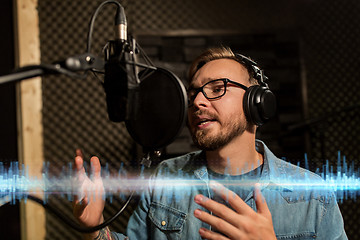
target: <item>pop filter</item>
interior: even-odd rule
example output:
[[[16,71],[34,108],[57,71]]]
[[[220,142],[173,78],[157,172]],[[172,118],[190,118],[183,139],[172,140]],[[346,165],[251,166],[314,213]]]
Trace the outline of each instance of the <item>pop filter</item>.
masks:
[[[156,70],[145,70],[139,74],[141,78],[146,72],[146,76],[141,80],[137,94],[137,100],[132,106],[135,110],[135,117],[126,120],[126,126],[129,133],[134,140],[146,149],[151,150],[157,150],[171,143],[180,132],[185,122],[187,114],[187,94],[184,86],[177,76],[167,70],[158,67]]]

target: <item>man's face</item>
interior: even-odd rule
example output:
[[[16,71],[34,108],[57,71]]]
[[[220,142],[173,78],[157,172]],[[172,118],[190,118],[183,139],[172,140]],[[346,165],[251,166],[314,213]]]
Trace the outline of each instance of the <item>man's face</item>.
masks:
[[[205,150],[215,150],[227,144],[240,135],[249,127],[245,117],[243,109],[243,98],[245,90],[228,82],[226,90],[226,94],[220,98],[211,100],[206,98],[201,91],[194,98],[192,106],[188,109],[188,126],[195,144],[198,148]],[[249,75],[245,67],[234,60],[228,59],[217,59],[209,62],[197,71],[189,87],[196,88],[201,87],[209,81],[217,79],[226,78],[249,87]]]

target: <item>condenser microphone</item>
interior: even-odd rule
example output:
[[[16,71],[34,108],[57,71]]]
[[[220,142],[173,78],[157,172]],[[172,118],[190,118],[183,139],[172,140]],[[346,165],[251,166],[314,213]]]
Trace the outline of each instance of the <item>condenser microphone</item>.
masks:
[[[171,143],[181,130],[186,120],[187,106],[187,96],[185,88],[179,78],[170,71],[147,64],[142,64],[137,60],[141,55],[145,60],[149,60],[135,40],[127,34],[127,24],[124,10],[121,6],[117,12],[115,18],[115,40],[108,43],[105,53],[105,73],[104,84],[109,119],[114,122],[120,122],[124,121],[127,129],[133,139],[146,150],[154,150],[162,148]]]
[[[127,111],[128,83],[128,73],[126,63],[128,57],[127,26],[125,12],[122,6],[118,6],[115,18],[115,40],[109,42],[105,51],[105,74],[103,86],[106,94],[106,100],[109,119],[114,122],[118,122],[125,121]]]

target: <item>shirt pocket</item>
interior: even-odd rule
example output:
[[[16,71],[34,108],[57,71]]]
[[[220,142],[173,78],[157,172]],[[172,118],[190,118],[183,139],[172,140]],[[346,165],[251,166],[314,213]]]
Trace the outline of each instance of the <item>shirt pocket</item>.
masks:
[[[172,207],[159,203],[153,202],[150,207],[149,216],[150,220],[152,221],[154,225],[162,231],[178,231],[178,232],[182,230],[186,219],[186,213]]]
[[[313,240],[317,238],[316,234],[311,232],[306,232],[306,233],[288,234],[280,235],[276,235],[277,239],[280,240]]]

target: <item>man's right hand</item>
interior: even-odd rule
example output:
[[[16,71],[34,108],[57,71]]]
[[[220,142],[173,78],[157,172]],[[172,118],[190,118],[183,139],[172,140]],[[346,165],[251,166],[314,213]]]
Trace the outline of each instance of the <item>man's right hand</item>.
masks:
[[[74,182],[77,186],[77,193],[74,200],[73,205],[73,213],[75,217],[80,223],[82,225],[86,227],[92,227],[96,226],[100,224],[104,221],[103,213],[105,202],[104,194],[105,194],[103,183],[101,177],[101,167],[99,159],[96,157],[91,157],[91,172],[90,179],[87,175],[83,163],[84,161],[82,152],[78,149],[76,152],[75,162],[74,166],[75,174]],[[98,235],[98,231],[85,236],[89,239],[94,239]]]

